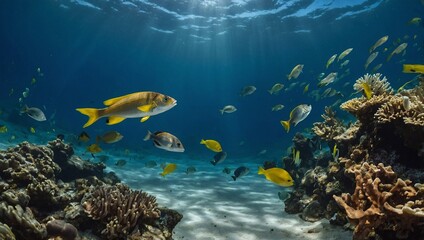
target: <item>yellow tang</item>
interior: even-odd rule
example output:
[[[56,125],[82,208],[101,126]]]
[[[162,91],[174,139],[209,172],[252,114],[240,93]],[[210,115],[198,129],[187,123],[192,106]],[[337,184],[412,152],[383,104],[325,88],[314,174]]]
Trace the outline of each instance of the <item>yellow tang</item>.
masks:
[[[220,143],[215,140],[206,140],[202,139],[200,142],[200,144],[204,144],[207,148],[215,152],[222,152],[222,148],[220,144]]]
[[[424,74],[424,65],[418,64],[403,64],[403,72],[406,73],[417,73]]]
[[[90,145],[85,149],[89,152],[92,153],[97,153],[102,151],[102,150],[99,146],[99,145],[95,143]]]
[[[281,168],[272,168],[266,169],[266,170],[261,167],[259,167],[258,174],[261,175],[265,175],[266,179],[280,186],[287,187],[291,187],[294,183],[293,179],[287,171]]]
[[[77,108],[76,110],[89,117],[88,121],[84,124],[84,128],[89,126],[98,120],[99,118],[108,117],[107,124],[110,125],[118,124],[127,118],[141,118],[141,122],[146,121],[151,116],[159,114],[170,109],[176,105],[176,100],[169,96],[154,92],[138,92],[114,98],[104,101],[105,108],[98,109],[94,108]]]
[[[365,82],[364,82],[360,85],[362,85],[363,91],[364,94],[367,99],[370,99],[372,97],[373,93],[371,88],[369,84]]]
[[[163,177],[175,171],[177,167],[177,165],[173,163],[169,163],[171,164],[167,164],[164,168],[163,171],[160,175]]]

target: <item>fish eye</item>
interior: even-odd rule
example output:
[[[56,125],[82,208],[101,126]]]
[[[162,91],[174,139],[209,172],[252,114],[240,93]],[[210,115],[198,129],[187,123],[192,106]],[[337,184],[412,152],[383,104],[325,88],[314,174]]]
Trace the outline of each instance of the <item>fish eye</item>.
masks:
[[[168,97],[166,95],[163,100],[165,102],[167,102],[168,101]]]
[[[177,143],[177,146],[180,147],[181,145],[181,143]]]
[[[289,182],[293,181],[289,179],[288,182]]]

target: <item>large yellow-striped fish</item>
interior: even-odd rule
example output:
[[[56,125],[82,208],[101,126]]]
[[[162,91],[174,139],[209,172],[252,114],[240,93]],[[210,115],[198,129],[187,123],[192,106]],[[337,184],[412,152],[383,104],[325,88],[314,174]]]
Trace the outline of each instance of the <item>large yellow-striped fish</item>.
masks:
[[[127,118],[141,118],[141,122],[146,121],[151,116],[159,114],[170,109],[176,105],[176,100],[169,96],[154,92],[138,92],[130,94],[110,99],[103,102],[106,108],[97,109],[95,108],[77,108],[76,110],[89,117],[88,121],[84,124],[83,128],[90,126],[99,119],[104,117],[108,117],[107,124],[110,125],[118,124]]]

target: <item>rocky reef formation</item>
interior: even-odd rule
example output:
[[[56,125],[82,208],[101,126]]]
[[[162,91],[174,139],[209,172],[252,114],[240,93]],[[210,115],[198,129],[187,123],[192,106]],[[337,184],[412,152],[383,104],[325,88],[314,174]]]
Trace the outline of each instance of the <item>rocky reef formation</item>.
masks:
[[[182,217],[178,212],[168,209],[161,209],[157,205],[154,197],[140,191],[131,191],[128,186],[119,183],[119,179],[112,173],[104,173],[104,163],[92,163],[75,156],[72,147],[60,139],[56,139],[43,146],[24,142],[15,147],[0,151],[0,239],[47,239],[51,237],[68,240],[79,239],[140,239],[172,239],[172,230]]]
[[[314,221],[324,217],[329,219],[334,224],[345,225],[348,221],[354,229],[354,239],[419,239],[424,238],[424,208],[422,183],[424,179],[424,77],[419,78],[420,83],[412,89],[394,92],[386,78],[379,74],[370,75],[366,74],[355,82],[354,89],[361,92],[366,85],[370,87],[372,94],[369,98],[364,96],[352,99],[342,104],[340,108],[350,113],[358,120],[353,123],[346,123],[336,118],[336,112],[328,108],[322,116],[325,121],[314,124],[313,132],[327,143],[331,150],[336,145],[340,153],[338,158],[328,158],[327,164],[318,164],[312,169],[306,172],[301,178],[300,184],[296,185],[294,192],[285,202],[286,211],[292,213],[299,213],[302,218],[309,221]]]

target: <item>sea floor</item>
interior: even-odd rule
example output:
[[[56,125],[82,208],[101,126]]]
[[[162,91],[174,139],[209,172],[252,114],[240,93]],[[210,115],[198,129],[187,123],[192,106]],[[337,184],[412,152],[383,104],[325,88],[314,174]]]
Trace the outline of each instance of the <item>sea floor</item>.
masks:
[[[159,205],[168,207],[182,213],[184,217],[174,230],[174,239],[231,240],[263,240],[286,239],[335,239],[340,240],[352,238],[352,232],[343,229],[329,224],[328,219],[313,223],[303,221],[296,215],[291,215],[284,212],[284,203],[278,198],[278,191],[290,191],[290,189],[281,187],[269,182],[262,176],[256,173],[259,165],[257,159],[251,158],[229,158],[215,167],[209,162],[213,155],[212,151],[210,159],[206,159],[176,158],[151,155],[124,154],[122,150],[100,153],[95,159],[85,152],[85,146],[74,146],[75,154],[91,161],[98,161],[102,158],[108,158],[106,171],[114,171],[122,181],[134,189],[142,190],[156,197]],[[24,131],[15,135],[16,139],[10,140],[10,136],[5,135],[0,145],[1,150],[24,141],[44,145],[50,140],[54,139],[55,133],[41,133],[31,134]],[[242,165],[250,168],[250,173],[234,181],[231,177],[232,174],[226,174],[221,171],[226,167],[233,170]],[[162,171],[161,163],[177,163],[177,170],[163,178],[159,175]],[[187,175],[186,168],[193,165],[198,171]],[[152,168],[144,166],[147,161],[155,161],[158,165]],[[113,164],[120,159],[126,160],[126,165],[120,167]],[[15,128],[14,133],[19,131]]]

